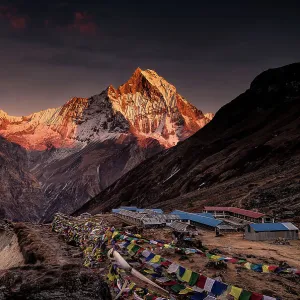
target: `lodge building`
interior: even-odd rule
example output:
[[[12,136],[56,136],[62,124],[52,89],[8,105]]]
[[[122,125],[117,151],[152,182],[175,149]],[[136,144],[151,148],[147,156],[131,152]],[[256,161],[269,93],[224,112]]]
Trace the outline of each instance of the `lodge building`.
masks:
[[[252,223],[254,224],[249,224],[245,230],[245,239],[255,241],[275,240],[278,239],[295,240],[299,239],[299,230],[294,224],[290,223],[262,223],[258,224]]]
[[[205,206],[203,210],[203,212],[208,213],[210,213],[216,218],[224,219],[229,218],[235,218],[250,223],[274,223],[274,218],[271,217],[259,212],[233,207],[219,207]]]

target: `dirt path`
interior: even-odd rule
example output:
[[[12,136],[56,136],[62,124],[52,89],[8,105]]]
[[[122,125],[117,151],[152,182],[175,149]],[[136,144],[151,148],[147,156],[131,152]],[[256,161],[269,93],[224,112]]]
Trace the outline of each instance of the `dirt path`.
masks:
[[[35,234],[39,239],[43,247],[47,247],[46,257],[47,259],[46,263],[55,264],[55,265],[74,264],[74,263],[78,264],[82,264],[81,253],[79,248],[66,244],[62,238],[57,234],[51,231],[51,225],[31,225],[32,234]]]
[[[62,238],[57,234],[51,231],[51,226],[47,225],[36,225],[30,224],[19,223],[14,224],[15,238],[24,257],[24,265],[12,269],[0,270],[0,300],[22,299],[26,300],[37,299],[50,300],[54,299],[69,300],[111,300],[110,290],[104,279],[105,274],[101,274],[98,270],[83,267],[81,253],[79,248],[66,244]],[[9,258],[9,252],[6,252],[8,260],[14,258]]]

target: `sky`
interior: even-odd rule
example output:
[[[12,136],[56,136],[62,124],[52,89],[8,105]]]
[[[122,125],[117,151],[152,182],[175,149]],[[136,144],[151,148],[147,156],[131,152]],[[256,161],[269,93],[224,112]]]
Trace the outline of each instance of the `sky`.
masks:
[[[246,90],[255,76],[265,70],[300,61],[300,1],[255,1],[223,1],[175,1],[153,0],[149,1],[87,0],[83,1],[75,0],[0,0],[0,108],[11,115],[27,115],[33,112],[62,105],[72,97],[87,97],[100,93],[110,84],[116,87],[127,81],[137,67],[154,70],[168,81],[176,86],[179,93],[204,112],[215,112],[222,106]]]

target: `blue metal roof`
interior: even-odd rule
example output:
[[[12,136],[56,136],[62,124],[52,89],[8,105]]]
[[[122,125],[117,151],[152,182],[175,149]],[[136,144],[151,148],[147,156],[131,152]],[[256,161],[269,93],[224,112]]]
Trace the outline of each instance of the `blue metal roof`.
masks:
[[[194,213],[201,216],[212,218],[216,218],[212,215],[214,214],[208,213]]]
[[[198,223],[213,227],[215,227],[222,223],[222,221],[209,217],[201,216],[194,214],[189,214],[190,216],[190,220]]]
[[[215,227],[222,223],[222,221],[209,217],[198,214],[184,212],[179,210],[174,210],[174,211],[170,213],[173,214],[177,215],[183,220],[188,220],[201,224],[213,227]]]
[[[163,210],[161,209],[150,209],[153,211],[157,213],[163,214]]]
[[[122,206],[118,208],[121,209],[133,211],[136,211],[138,208],[135,206]]]
[[[188,214],[189,213],[185,212],[179,210],[175,210],[170,213],[170,214],[174,215],[178,215],[182,220],[189,220],[188,215]]]
[[[149,208],[150,209],[146,209],[148,210],[161,214],[163,214],[163,210],[159,209],[155,209]],[[141,209],[139,208],[135,211],[140,212],[144,212],[145,210],[145,209]]]
[[[138,208],[134,206],[126,207],[128,206],[122,206],[117,209],[112,209],[113,214],[114,213],[117,213],[121,211],[122,210],[134,211],[139,212],[143,212],[146,210],[144,209]],[[162,214],[163,214],[163,210],[161,209],[147,209],[157,213]]]
[[[255,223],[249,225],[254,229],[254,231],[258,232],[273,231],[286,231],[290,230],[289,228],[282,223],[262,223],[254,224]]]

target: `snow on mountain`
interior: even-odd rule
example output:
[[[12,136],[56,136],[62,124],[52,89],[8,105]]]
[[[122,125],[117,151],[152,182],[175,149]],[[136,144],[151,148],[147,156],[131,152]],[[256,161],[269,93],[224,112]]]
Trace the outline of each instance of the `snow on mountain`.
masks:
[[[205,113],[204,115],[208,120],[212,120],[214,118],[215,114],[213,113]]]

